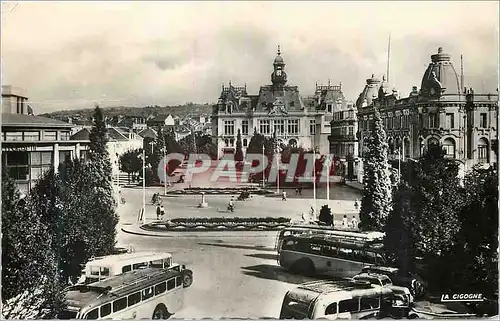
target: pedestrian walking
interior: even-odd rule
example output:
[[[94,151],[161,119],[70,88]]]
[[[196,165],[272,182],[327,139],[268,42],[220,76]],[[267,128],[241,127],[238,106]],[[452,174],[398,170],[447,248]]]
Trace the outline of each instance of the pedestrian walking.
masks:
[[[297,187],[295,190],[296,196],[300,195],[299,194],[299,190]]]
[[[286,201],[287,199],[287,195],[286,191],[283,191],[282,194],[282,201]]]
[[[160,206],[157,206],[156,210],[157,220],[160,220],[161,211]]]
[[[357,198],[354,203],[355,210],[358,211],[359,205]]]
[[[162,204],[160,207],[160,215],[162,221],[163,219],[165,214],[165,210]]]
[[[352,229],[353,228],[357,228],[358,222],[357,224],[357,220],[355,216],[353,216],[351,222]]]
[[[347,215],[344,215],[344,217],[342,221],[342,226],[346,228],[347,228],[349,224],[348,220]]]
[[[300,186],[299,189],[299,195],[302,195],[302,186]]]

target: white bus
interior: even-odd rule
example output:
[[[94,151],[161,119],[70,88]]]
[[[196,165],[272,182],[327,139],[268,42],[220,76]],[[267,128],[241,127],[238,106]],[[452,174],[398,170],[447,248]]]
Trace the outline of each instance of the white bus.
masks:
[[[148,267],[153,267],[181,271],[185,270],[185,266],[174,263],[172,254],[164,252],[163,253],[147,252],[137,252],[133,253],[127,253],[100,257],[89,260],[82,271],[82,275],[76,284],[88,284],[93,283],[111,276],[119,275],[119,274]],[[183,281],[186,287],[190,286],[192,282],[192,275],[188,269],[183,277]]]
[[[331,238],[330,236],[311,234],[298,234],[284,237],[278,250],[278,259],[279,265],[295,273],[307,275],[326,275],[341,278],[351,278],[362,271],[363,268],[369,266],[377,264],[383,266],[385,262],[383,252],[382,243],[343,241],[337,238]]]
[[[385,233],[377,232],[364,232],[356,231],[336,230],[331,227],[315,225],[296,224],[285,228],[278,233],[276,244],[276,249],[280,250],[279,249],[282,241],[285,236],[305,234],[312,235],[327,235],[333,238],[338,238],[344,241],[352,240],[354,242],[382,242],[385,235]]]
[[[184,289],[182,279],[182,272],[160,268],[145,268],[145,269],[133,271],[110,277],[90,285],[82,284],[69,287],[65,293],[65,307],[58,316],[58,319],[167,319],[182,308],[184,299]]]
[[[406,312],[395,314],[398,315],[405,314],[411,307],[408,300],[403,304],[399,301],[395,295],[400,293],[400,287],[384,286],[386,287],[375,286],[365,282],[341,281],[324,281],[315,281],[303,284],[287,292],[284,298],[280,314],[279,319],[356,319],[393,316],[393,310],[398,310],[402,309]]]

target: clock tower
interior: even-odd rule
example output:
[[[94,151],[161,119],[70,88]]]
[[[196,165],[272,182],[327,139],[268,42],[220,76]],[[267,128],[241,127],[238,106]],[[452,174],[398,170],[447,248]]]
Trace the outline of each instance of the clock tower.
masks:
[[[273,64],[274,68],[274,70],[272,74],[271,75],[271,80],[273,85],[277,87],[281,87],[285,85],[287,81],[287,76],[284,69],[285,65],[284,61],[281,55],[280,46],[278,46],[277,56],[276,57]]]

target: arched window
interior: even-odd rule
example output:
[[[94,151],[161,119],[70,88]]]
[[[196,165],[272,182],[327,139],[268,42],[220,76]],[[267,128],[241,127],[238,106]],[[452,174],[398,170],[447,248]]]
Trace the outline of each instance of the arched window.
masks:
[[[248,141],[246,138],[244,139],[243,140],[243,147],[247,147]]]
[[[234,146],[234,140],[232,137],[230,140],[230,146]]]
[[[479,138],[477,150],[478,150],[478,159],[479,163],[489,163],[488,142],[486,138],[481,138],[480,140]]]
[[[428,139],[427,144],[428,148],[429,148],[434,145],[439,145],[439,141],[435,138],[432,137]]]
[[[229,145],[229,140],[227,139],[224,140],[225,146],[226,147],[230,146]]]
[[[410,141],[408,137],[407,136],[404,140],[404,153],[405,157],[409,158],[411,154],[410,153]]]
[[[443,142],[443,143],[442,147],[446,154],[445,153],[445,157],[450,158],[455,158],[455,141],[451,138],[446,138]]]

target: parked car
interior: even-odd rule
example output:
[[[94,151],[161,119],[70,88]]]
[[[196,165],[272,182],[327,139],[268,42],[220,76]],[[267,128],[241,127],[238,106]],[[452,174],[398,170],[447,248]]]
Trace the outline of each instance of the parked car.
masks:
[[[405,274],[401,272],[398,268],[387,267],[381,266],[370,266],[362,269],[362,273],[371,273],[382,274],[388,276],[394,285],[400,286],[407,287],[415,298],[420,298],[424,296],[427,288],[425,281],[416,274],[409,273]]]

